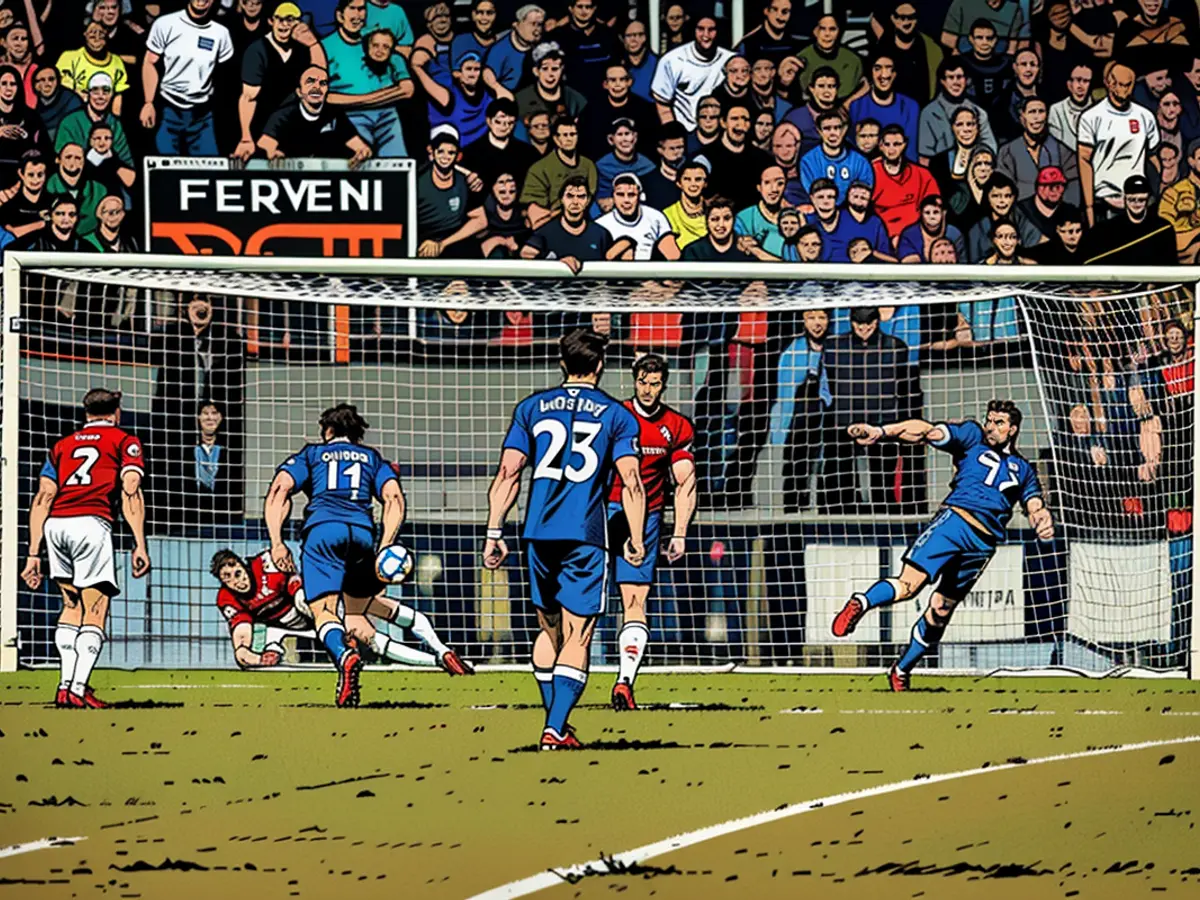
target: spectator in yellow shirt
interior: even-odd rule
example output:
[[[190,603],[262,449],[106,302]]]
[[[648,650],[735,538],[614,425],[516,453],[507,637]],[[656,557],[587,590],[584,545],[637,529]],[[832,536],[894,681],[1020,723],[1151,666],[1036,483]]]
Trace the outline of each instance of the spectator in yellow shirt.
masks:
[[[707,186],[709,170],[704,161],[697,159],[685,163],[680,167],[677,181],[680,191],[680,200],[662,210],[676,236],[676,241],[681,250],[689,243],[707,236],[708,232],[703,195]]]
[[[1187,163],[1189,168],[1188,176],[1167,188],[1163,193],[1159,207],[1159,216],[1173,224],[1180,264],[1195,265],[1200,254],[1200,138],[1194,138],[1188,145]]]
[[[59,71],[63,87],[76,93],[86,102],[88,98],[88,85],[93,74],[103,72],[111,78],[114,94],[112,113],[117,116],[121,115],[122,94],[130,86],[125,64],[121,58],[108,50],[108,32],[104,25],[95,21],[90,21],[83,31],[84,45],[78,49],[63,52],[59,58],[56,67]]]

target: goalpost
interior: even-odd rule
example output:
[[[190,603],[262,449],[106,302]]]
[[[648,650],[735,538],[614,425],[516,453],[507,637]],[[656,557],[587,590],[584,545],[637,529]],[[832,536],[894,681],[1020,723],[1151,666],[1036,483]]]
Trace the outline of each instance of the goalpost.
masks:
[[[366,440],[400,465],[409,511],[401,538],[418,556],[414,576],[393,594],[428,614],[447,642],[478,663],[524,664],[534,627],[519,527],[526,488],[505,533],[514,555],[495,573],[479,564],[489,484],[514,404],[557,381],[556,338],[581,324],[612,333],[603,388],[620,400],[632,396],[630,365],[642,352],[660,353],[672,366],[665,400],[694,421],[700,500],[682,560],[661,566],[652,599],[649,665],[737,666],[746,670],[879,670],[895,657],[928,595],[870,614],[849,639],[834,639],[828,625],[849,594],[900,568],[905,548],[940,507],[954,472],[950,457],[932,448],[892,445],[863,450],[846,437],[846,424],[917,417],[936,422],[982,417],[990,398],[1012,398],[1025,413],[1018,448],[1035,466],[1058,527],[1053,542],[1039,542],[1018,509],[996,554],[924,666],[940,672],[987,672],[1000,669],[1200,675],[1192,597],[1196,437],[1193,347],[1197,269],[748,264],[672,266],[636,263],[588,264],[575,276],[561,262],[233,258],[8,253],[4,270],[0,502],[0,670],[51,664],[58,597],[52,586],[31,592],[18,580],[28,543],[27,510],[47,449],[81,422],[80,397],[91,386],[123,391],[123,425],[146,444],[151,574],[131,579],[124,528],[117,526],[122,594],[112,603],[105,665],[121,667],[229,667],[233,662],[207,561],[223,546],[248,556],[266,547],[261,501],[276,465],[316,435],[319,411],[339,401],[355,402],[372,426]],[[619,611],[599,627],[592,663],[615,662]],[[303,641],[288,661],[318,659]],[[668,498],[662,536],[669,539],[674,507]]]

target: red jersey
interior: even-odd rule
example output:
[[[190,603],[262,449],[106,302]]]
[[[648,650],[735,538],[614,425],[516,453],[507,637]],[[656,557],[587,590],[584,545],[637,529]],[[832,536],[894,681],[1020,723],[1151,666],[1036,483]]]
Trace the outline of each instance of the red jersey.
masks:
[[[906,161],[898,176],[891,176],[883,166],[883,161],[880,157],[873,162],[875,182],[873,193],[873,202],[876,213],[884,223],[890,238],[895,242],[902,230],[920,219],[920,202],[927,196],[940,194],[939,186],[928,169],[918,164]]]
[[[646,416],[633,398],[623,401],[626,408],[633,412],[640,426],[639,443],[640,448],[641,475],[646,495],[648,513],[661,511],[665,505],[668,484],[672,481],[672,465],[681,460],[694,461],[693,449],[694,431],[692,423],[685,416],[662,404],[652,416]],[[617,473],[609,498],[611,502],[620,502],[623,482]]]
[[[299,617],[295,609],[295,599],[302,586],[300,575],[284,573],[277,568],[269,556],[268,550],[249,560],[248,567],[253,593],[249,596],[238,596],[223,585],[219,590],[216,603],[227,619],[231,629],[241,623],[279,624],[291,627]]]
[[[50,512],[51,517],[97,516],[110,522],[114,520],[112,496],[126,471],[145,473],[143,451],[139,439],[109,422],[101,420],[89,423],[82,429],[58,441],[52,448],[40,475],[54,480],[59,487]]]

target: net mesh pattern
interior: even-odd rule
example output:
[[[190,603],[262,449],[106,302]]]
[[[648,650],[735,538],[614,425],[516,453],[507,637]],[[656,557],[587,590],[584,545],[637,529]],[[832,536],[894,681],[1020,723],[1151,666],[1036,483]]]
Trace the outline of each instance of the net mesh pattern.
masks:
[[[1185,665],[1192,597],[1193,292],[1189,286],[927,283],[644,281],[328,277],[246,272],[36,266],[21,272],[18,408],[4,407],[4,427],[20,429],[18,508],[27,511],[48,447],[81,424],[80,397],[93,386],[123,391],[123,426],[146,444],[151,574],[130,578],[127,530],[115,527],[121,593],[112,604],[108,665],[181,667],[233,665],[226,622],[217,609],[209,558],[226,546],[247,557],[266,549],[262,498],[278,464],[316,435],[318,414],[335,402],[355,402],[372,426],[365,440],[399,465],[409,509],[401,540],[417,554],[414,576],[391,595],[427,614],[446,642],[478,662],[525,662],[536,626],[520,529],[528,481],[506,530],[514,553],[497,573],[479,564],[489,485],[515,403],[558,382],[556,341],[568,328],[588,326],[612,336],[603,387],[618,399],[633,395],[630,364],[644,352],[661,353],[672,365],[665,400],[694,423],[699,504],[681,561],[669,565],[661,554],[650,602],[650,664],[739,662],[754,666],[880,666],[897,657],[932,590],[868,615],[850,639],[833,639],[829,623],[850,594],[902,569],[907,549],[938,511],[955,475],[954,459],[931,447],[889,443],[863,449],[845,435],[848,424],[918,418],[936,423],[982,418],[989,399],[1011,398],[1025,413],[1017,448],[1034,465],[1058,527],[1054,541],[1038,542],[1019,509],[990,562],[957,609],[942,644],[921,665],[945,669],[1067,665],[1095,672],[1130,664],[1166,671]],[[22,588],[17,596],[21,662],[34,666],[55,661],[52,631],[60,601],[54,587]],[[593,649],[595,664],[617,658],[620,612],[603,619]],[[320,661],[314,643],[289,642],[289,661]],[[17,565],[29,538],[22,512],[19,547],[4,547],[4,565]],[[669,495],[662,513],[661,541],[672,534],[675,502]],[[883,307],[873,336],[855,335],[873,324],[863,307]],[[289,537],[299,548],[300,497]]]

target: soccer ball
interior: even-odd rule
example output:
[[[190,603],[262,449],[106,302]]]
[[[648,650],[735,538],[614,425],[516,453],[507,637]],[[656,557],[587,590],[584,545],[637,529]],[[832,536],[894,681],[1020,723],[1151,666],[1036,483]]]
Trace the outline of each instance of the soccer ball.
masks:
[[[393,584],[400,584],[404,582],[413,570],[414,564],[413,556],[406,547],[398,543],[382,549],[377,556],[375,562],[376,574],[382,582]]]

